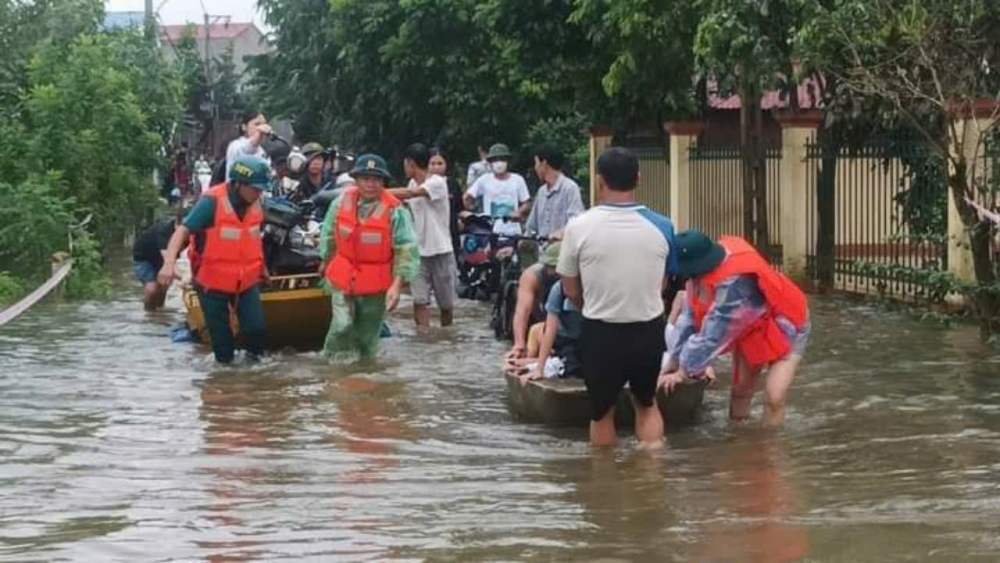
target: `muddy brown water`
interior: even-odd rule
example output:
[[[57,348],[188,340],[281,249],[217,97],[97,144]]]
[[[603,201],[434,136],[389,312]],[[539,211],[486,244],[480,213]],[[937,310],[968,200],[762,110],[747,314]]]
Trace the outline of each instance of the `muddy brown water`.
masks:
[[[179,315],[179,301],[173,297],[164,313],[144,314],[133,285],[123,284],[122,298],[107,304],[45,303],[0,332],[0,561],[471,561],[567,560],[580,561],[1000,561],[1000,360],[979,345],[973,328],[948,328],[838,300],[815,301],[813,341],[791,398],[790,419],[777,433],[725,421],[727,376],[707,395],[705,418],[696,427],[671,433],[666,451],[650,456],[626,442],[614,451],[592,452],[584,430],[558,430],[516,422],[508,412],[497,360],[504,349],[486,330],[487,308],[463,302],[455,329],[417,334],[403,313],[391,321],[398,336],[383,341],[384,357],[373,365],[330,365],[317,354],[281,352],[258,366],[216,367],[202,347],[171,343],[167,332]]]

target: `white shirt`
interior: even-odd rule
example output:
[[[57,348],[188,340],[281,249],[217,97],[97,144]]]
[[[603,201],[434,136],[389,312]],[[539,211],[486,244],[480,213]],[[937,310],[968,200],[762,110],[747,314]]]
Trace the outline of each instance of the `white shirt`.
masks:
[[[408,200],[408,205],[413,216],[420,254],[424,258],[453,252],[450,228],[450,205],[448,197],[448,187],[446,179],[437,175],[428,175],[422,185],[428,193],[428,197],[415,197]],[[411,190],[420,187],[412,178],[408,186]]]
[[[260,145],[254,147],[248,138],[244,136],[234,140],[227,146],[226,161],[226,178],[228,179],[229,173],[233,163],[241,156],[248,155],[260,157],[270,163],[267,153]]]
[[[499,218],[514,216],[521,204],[530,200],[530,194],[523,177],[515,173],[510,173],[506,179],[500,181],[493,172],[482,176],[468,189],[467,193],[476,198],[483,197],[483,211],[494,218],[493,232],[502,235],[521,235],[521,227],[520,223],[503,221]]]
[[[583,316],[588,319],[614,323],[647,322],[663,314],[662,285],[666,276],[675,274],[676,254],[671,260],[674,230],[670,220],[637,204],[619,206],[600,205],[570,220],[565,230],[557,270],[560,275],[568,277],[579,277],[583,288]]]

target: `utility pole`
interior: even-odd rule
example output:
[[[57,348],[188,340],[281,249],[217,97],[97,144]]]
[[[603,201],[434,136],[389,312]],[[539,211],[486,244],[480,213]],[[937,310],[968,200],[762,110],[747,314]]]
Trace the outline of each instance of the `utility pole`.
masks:
[[[144,27],[147,41],[152,41],[156,39],[155,32],[156,34],[156,23],[155,14],[153,8],[153,0],[145,0],[145,12]]]
[[[209,134],[209,141],[212,153],[214,153],[216,140],[215,136],[218,123],[218,103],[216,90],[213,78],[213,63],[210,49],[211,29],[214,22],[222,20],[229,22],[231,16],[225,15],[211,15],[204,11],[204,66],[206,74],[206,79],[209,90],[209,96],[211,116],[211,130]]]

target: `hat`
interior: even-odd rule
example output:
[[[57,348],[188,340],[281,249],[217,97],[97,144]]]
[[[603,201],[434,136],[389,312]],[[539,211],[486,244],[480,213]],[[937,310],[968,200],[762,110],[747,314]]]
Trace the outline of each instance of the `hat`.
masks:
[[[357,159],[351,175],[356,178],[360,176],[374,176],[382,178],[389,182],[392,178],[385,160],[380,156],[373,154],[366,154],[361,156]]]
[[[683,278],[692,278],[702,276],[716,269],[726,257],[726,250],[701,231],[693,229],[679,232],[675,238],[676,251],[678,255],[679,269],[678,275]]]
[[[490,147],[487,157],[487,161],[501,160],[511,158],[511,153],[506,144],[497,143]]]
[[[556,242],[551,244],[545,249],[540,258],[540,263],[546,267],[556,267],[558,263],[561,246],[561,242]]]
[[[323,146],[318,143],[314,142],[310,142],[303,146],[301,151],[303,155],[305,155],[307,159],[311,159],[316,156],[320,156],[325,150]]]
[[[266,160],[259,157],[250,155],[244,155],[237,158],[231,165],[228,175],[228,181],[231,183],[242,183],[259,190],[263,190],[269,187],[270,183],[269,172],[269,166]]]

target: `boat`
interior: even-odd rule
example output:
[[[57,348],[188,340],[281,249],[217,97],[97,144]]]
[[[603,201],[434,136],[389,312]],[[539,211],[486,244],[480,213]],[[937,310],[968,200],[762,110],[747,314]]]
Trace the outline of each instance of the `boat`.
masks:
[[[516,375],[505,373],[508,392],[509,407],[515,418],[528,422],[541,423],[558,427],[587,427],[590,422],[590,405],[585,385],[581,378],[558,378],[531,380],[524,386]],[[657,392],[657,404],[666,424],[672,427],[690,425],[695,422],[703,399],[705,384],[678,385],[669,395],[664,388]],[[628,427],[634,424],[635,414],[629,391],[625,389],[620,395],[615,409],[617,426]]]
[[[330,298],[320,286],[321,276],[317,274],[272,277],[264,286],[261,299],[264,310],[267,333],[267,346],[272,349],[291,348],[302,350],[314,350],[322,347],[332,316]],[[196,292],[188,285],[182,289],[182,297],[185,308],[188,329],[204,343],[210,343],[203,313]],[[233,321],[238,331],[238,322]]]

